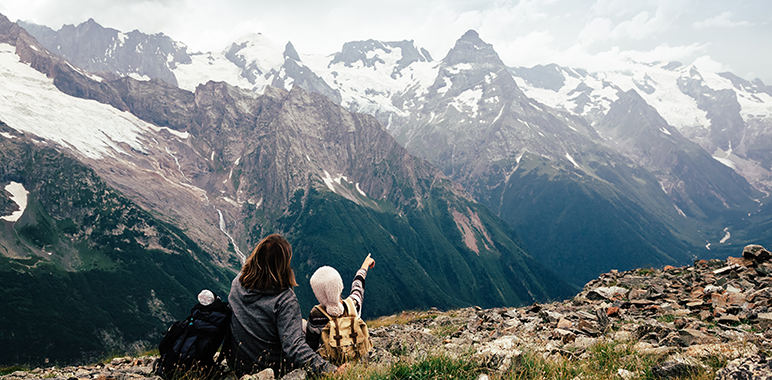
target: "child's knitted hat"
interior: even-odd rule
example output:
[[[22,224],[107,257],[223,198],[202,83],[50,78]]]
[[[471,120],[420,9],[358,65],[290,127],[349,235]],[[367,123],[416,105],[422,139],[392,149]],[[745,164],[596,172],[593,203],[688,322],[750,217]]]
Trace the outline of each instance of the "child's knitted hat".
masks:
[[[343,289],[343,282],[341,277],[337,270],[329,266],[323,266],[316,270],[310,279],[310,284],[316,297],[319,302],[325,309],[328,314],[336,317],[342,315],[344,310],[341,300],[341,296]]]

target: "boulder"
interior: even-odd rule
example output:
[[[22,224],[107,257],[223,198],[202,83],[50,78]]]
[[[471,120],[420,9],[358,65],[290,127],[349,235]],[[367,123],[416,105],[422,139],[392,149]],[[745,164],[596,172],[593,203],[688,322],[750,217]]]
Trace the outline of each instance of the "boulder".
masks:
[[[727,263],[731,265],[738,265],[748,267],[755,266],[757,262],[754,260],[748,259],[743,257],[743,258],[728,257],[727,259]]]
[[[628,370],[622,368],[618,368],[617,375],[623,380],[634,380],[640,378],[642,374],[637,372],[632,372]]]
[[[686,328],[678,331],[683,342],[685,346],[690,346],[694,344],[707,344],[718,343],[718,339],[707,334],[699,330]]]
[[[733,360],[741,357],[745,355],[756,353],[758,349],[755,345],[751,344],[737,343],[717,343],[713,344],[696,344],[688,347],[684,353],[685,355],[702,359],[719,358],[726,360]]]
[[[297,369],[285,375],[280,379],[284,380],[304,380],[307,378],[306,373],[306,371],[302,369]],[[259,380],[269,380],[273,378],[274,377],[265,377],[263,378],[259,378]],[[265,372],[265,370],[257,374],[259,375],[264,372]],[[273,375],[273,372],[271,372],[271,375]],[[269,370],[271,369],[266,369]]]
[[[669,360],[651,368],[652,373],[655,377],[668,379],[689,376],[697,373],[701,370],[702,366],[695,362],[690,360],[677,359],[675,360]]]
[[[503,337],[484,345],[475,353],[474,357],[481,361],[484,366],[501,372],[505,372],[513,362],[522,356],[523,352],[514,348],[517,347],[517,340],[513,337]]]
[[[726,274],[734,270],[739,270],[740,268],[744,268],[743,266],[735,264],[731,264],[726,266],[719,269],[713,271],[712,273],[715,275],[721,275]]]
[[[768,251],[761,245],[747,245],[743,250],[742,256],[747,259],[756,261],[757,262],[764,262],[768,261],[772,258],[772,254]]]
[[[772,380],[772,360],[763,355],[753,354],[732,361],[724,368],[718,371],[714,380],[732,380],[743,379],[766,380]]]
[[[720,286],[712,285],[708,285],[703,289],[703,293],[707,295],[708,294],[718,293],[722,293],[724,292],[724,288]]]
[[[730,324],[740,323],[740,319],[735,315],[729,314],[725,314],[720,316],[717,320],[719,323]]]
[[[628,289],[616,286],[612,286],[610,287],[600,287],[590,290],[587,295],[587,299],[592,300],[610,300],[626,298],[629,291]]]
[[[557,339],[562,341],[564,344],[567,343],[573,342],[576,338],[576,334],[570,331],[558,328],[553,331],[553,336],[552,334],[553,339]]]
[[[394,356],[390,352],[385,349],[381,347],[374,347],[368,354],[368,358],[371,363],[376,363],[386,365],[391,365],[395,360]]]

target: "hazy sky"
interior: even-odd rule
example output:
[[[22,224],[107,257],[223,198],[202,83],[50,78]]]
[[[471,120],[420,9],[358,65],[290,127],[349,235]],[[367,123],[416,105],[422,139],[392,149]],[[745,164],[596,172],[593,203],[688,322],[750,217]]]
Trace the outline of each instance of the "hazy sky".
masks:
[[[483,40],[491,44],[508,66],[528,66],[552,63],[591,70],[623,69],[629,59],[646,62],[676,60],[711,70],[730,71],[747,79],[761,78],[769,86],[772,82],[772,0],[528,0],[500,1],[472,0],[394,0],[377,2],[362,0],[216,0],[0,0],[0,12],[12,20],[26,20],[58,29],[64,24],[78,24],[92,18],[102,25],[126,32],[136,29],[146,33],[163,33],[186,44],[194,51],[220,51],[237,38],[247,33],[260,32],[281,47],[290,40],[300,53],[335,53],[348,41],[374,39],[386,41],[412,40],[429,51],[435,59],[441,59],[465,31],[475,28]]]

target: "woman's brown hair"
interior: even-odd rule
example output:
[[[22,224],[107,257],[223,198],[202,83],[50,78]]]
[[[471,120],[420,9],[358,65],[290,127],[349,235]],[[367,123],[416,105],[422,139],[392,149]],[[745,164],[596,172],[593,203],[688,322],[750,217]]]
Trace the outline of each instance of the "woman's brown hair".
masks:
[[[262,239],[254,249],[246,261],[243,267],[240,282],[243,288],[261,290],[280,289],[297,286],[294,273],[290,265],[292,256],[292,249],[288,241],[280,235],[276,234],[272,234]]]

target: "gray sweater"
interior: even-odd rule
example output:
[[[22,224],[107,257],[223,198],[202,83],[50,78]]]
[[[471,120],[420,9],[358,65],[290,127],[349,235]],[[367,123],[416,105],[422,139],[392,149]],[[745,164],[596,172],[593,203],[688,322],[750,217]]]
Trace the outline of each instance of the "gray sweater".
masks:
[[[269,291],[249,290],[242,287],[239,281],[241,272],[233,280],[228,300],[233,312],[231,323],[232,345],[232,352],[228,360],[235,373],[240,377],[246,374],[254,373],[266,368],[272,368],[276,377],[281,376],[297,368],[304,368],[311,373],[332,372],[338,368],[324,360],[307,345],[302,330],[302,321],[299,304],[293,290],[288,288]]]

